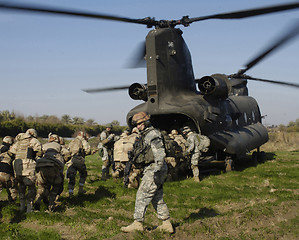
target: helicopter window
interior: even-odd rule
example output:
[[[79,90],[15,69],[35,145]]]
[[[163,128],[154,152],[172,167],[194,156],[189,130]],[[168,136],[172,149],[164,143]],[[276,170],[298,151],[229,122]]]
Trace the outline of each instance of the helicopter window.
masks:
[[[244,112],[244,120],[246,124],[247,122],[248,121],[246,112]]]
[[[252,112],[252,117],[254,123],[255,121],[255,115],[253,110]]]

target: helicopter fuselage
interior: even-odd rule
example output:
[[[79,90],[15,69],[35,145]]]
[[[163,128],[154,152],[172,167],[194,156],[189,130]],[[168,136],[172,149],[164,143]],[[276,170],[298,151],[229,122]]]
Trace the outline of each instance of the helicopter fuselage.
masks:
[[[223,151],[228,154],[233,155],[242,155],[251,150],[258,147],[267,142],[268,138],[267,130],[261,123],[261,114],[257,103],[255,99],[247,95],[247,89],[246,84],[243,84],[242,91],[234,87],[224,75],[218,74],[203,78],[198,81],[194,78],[191,56],[183,37],[181,29],[169,27],[170,28],[157,28],[149,32],[146,38],[146,47],[147,79],[145,103],[138,105],[129,112],[127,116],[127,123],[131,127],[131,119],[134,114],[141,111],[148,112],[151,116],[151,121],[154,126],[158,128],[169,132],[173,129],[179,129],[188,124],[195,131],[200,132],[210,138],[211,142],[211,151]],[[197,82],[200,91],[196,87]]]

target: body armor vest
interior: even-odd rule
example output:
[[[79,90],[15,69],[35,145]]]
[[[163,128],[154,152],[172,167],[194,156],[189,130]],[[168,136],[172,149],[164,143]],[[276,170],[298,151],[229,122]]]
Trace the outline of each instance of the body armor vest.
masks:
[[[148,165],[154,162],[154,156],[150,145],[146,145],[145,140],[144,138],[148,131],[144,130],[146,131],[138,138],[136,140],[134,144],[133,153],[133,163],[138,166],[142,165],[140,166]]]

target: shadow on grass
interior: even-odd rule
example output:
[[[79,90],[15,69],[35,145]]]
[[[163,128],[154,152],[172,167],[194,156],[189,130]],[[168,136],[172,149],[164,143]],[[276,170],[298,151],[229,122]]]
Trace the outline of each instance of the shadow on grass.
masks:
[[[26,214],[23,212],[18,211],[20,210],[14,210],[14,213],[12,219],[11,217],[10,223],[19,223],[24,220],[26,219]]]
[[[113,193],[112,193],[104,187],[102,186],[100,186],[95,192],[94,194],[90,193],[84,194],[75,195],[72,197],[71,198],[67,197],[61,197],[60,200],[63,203],[57,207],[55,211],[60,212],[65,211],[66,207],[71,206],[77,206],[84,207],[85,203],[85,202],[94,203],[98,201],[103,198],[115,198],[117,194]]]

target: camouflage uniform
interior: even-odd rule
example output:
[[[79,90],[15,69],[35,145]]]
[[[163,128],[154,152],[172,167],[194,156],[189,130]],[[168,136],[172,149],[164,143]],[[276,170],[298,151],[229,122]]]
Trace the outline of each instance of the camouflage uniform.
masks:
[[[18,141],[12,145],[9,151],[15,155],[15,159],[13,162],[13,166],[16,178],[19,185],[20,208],[21,212],[25,210],[25,203],[27,198],[27,213],[32,211],[33,202],[35,198],[36,194],[36,189],[35,185],[36,179],[36,157],[40,157],[42,154],[42,146],[37,137],[36,131],[33,129],[28,129],[25,134],[18,135]],[[27,186],[28,190],[27,197],[25,195]]]
[[[148,163],[146,163],[144,168],[142,180],[137,192],[135,206],[134,219],[139,222],[144,222],[144,215],[149,204],[151,201],[158,214],[158,218],[164,220],[169,219],[169,212],[166,204],[163,199],[163,184],[165,180],[167,173],[167,166],[164,160],[165,156],[166,156],[162,138],[161,133],[157,130],[152,127],[147,127],[141,134],[141,140],[147,149],[148,152],[144,152],[145,157],[148,157],[146,153],[152,151],[152,156],[151,154],[152,159],[147,159]]]
[[[79,184],[79,194],[85,192],[83,189],[87,176],[87,171],[85,163],[85,156],[91,154],[91,149],[88,141],[85,139],[83,131],[76,138],[69,143],[69,150],[72,156],[71,161],[68,162],[67,177],[68,179],[69,177],[68,191],[69,189],[69,195],[72,196],[75,185],[75,180],[77,172],[78,171],[80,175]]]
[[[198,167],[201,155],[201,152],[205,152],[208,151],[208,147],[210,143],[210,142],[209,138],[199,133],[198,134],[191,131],[191,129],[187,126],[185,126],[183,132],[186,134],[187,138],[187,144],[188,150],[187,148],[186,154],[192,155],[191,156],[191,167],[195,181],[199,181],[199,167]]]
[[[157,228],[160,230],[167,231],[171,233],[174,231],[171,223],[169,219],[170,217],[168,208],[163,199],[163,186],[167,173],[167,165],[164,159],[166,155],[162,135],[158,130],[151,126],[149,121],[150,117],[146,112],[139,112],[133,116],[132,121],[133,125],[136,124],[139,131],[141,131],[139,139],[134,143],[133,158],[133,163],[137,166],[141,164],[144,168],[142,180],[137,192],[136,196],[134,216],[134,222],[126,227],[122,227],[121,230],[125,232],[130,232],[138,230],[143,231],[143,226],[144,216],[150,201],[157,212],[159,219],[163,220],[163,224]]]
[[[38,185],[37,194],[37,198],[35,203],[38,210],[42,199],[46,199],[49,204],[49,210],[53,211],[55,207],[55,200],[57,195],[61,193],[61,188],[64,180],[63,173],[65,161],[69,160],[70,152],[65,147],[59,143],[59,137],[55,134],[51,134],[49,138],[49,142],[42,145],[44,154],[42,158],[38,159],[36,163],[37,175],[37,187]]]
[[[138,135],[137,133],[133,133],[129,135],[128,136],[128,132],[124,132],[120,137],[120,139],[115,142],[114,147],[114,154],[115,170],[112,176],[116,178],[121,176],[124,172],[126,165],[126,164],[129,160],[128,156],[128,152],[133,150],[133,145]]]
[[[12,164],[14,157],[10,152],[8,152],[10,146],[13,143],[13,139],[14,138],[10,137],[11,141],[12,142],[5,142],[5,140],[10,136],[7,136],[3,139],[3,143],[0,147],[1,151],[0,158],[0,193],[4,187],[5,188],[6,188],[8,196],[9,201],[15,201],[17,197],[17,184],[14,175]]]
[[[100,142],[98,146],[100,153],[100,157],[101,155],[103,163],[102,166],[102,179],[104,180],[108,178],[109,176],[109,169],[111,165],[114,172],[115,169],[113,155],[114,146],[115,138],[115,134],[111,133],[110,129],[108,132],[108,126],[105,131],[103,131],[100,135]]]

